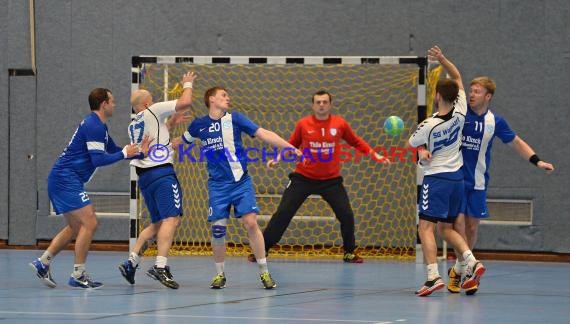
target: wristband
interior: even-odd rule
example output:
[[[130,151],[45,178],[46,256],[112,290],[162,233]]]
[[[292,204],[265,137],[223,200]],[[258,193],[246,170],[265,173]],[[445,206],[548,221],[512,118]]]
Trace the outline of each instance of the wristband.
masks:
[[[538,154],[534,154],[529,158],[529,162],[535,165],[536,167],[538,163],[539,162],[542,160],[536,155]]]
[[[187,89],[188,88],[192,89],[193,87],[193,82],[184,82],[183,85],[183,89]]]

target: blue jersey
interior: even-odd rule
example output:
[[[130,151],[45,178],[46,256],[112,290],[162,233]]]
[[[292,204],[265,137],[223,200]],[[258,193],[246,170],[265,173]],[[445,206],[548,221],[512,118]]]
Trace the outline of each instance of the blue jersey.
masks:
[[[80,123],[67,146],[56,161],[52,169],[52,174],[58,174],[62,176],[77,176],[81,182],[85,183],[89,181],[98,166],[102,166],[108,164],[124,159],[122,148],[118,147],[109,135],[107,125],[101,121],[96,113],[92,112]],[[100,157],[105,154],[111,154],[103,160]]]
[[[191,143],[196,139],[200,139],[202,145],[201,156],[205,157],[210,180],[231,183],[240,181],[244,175],[247,175],[247,157],[243,152],[243,147],[241,133],[245,133],[253,137],[259,127],[244,115],[236,112],[231,113],[226,113],[221,119],[217,120],[211,118],[207,115],[203,117],[195,119],[189,126],[187,131],[183,134],[182,139],[187,143]]]
[[[479,116],[469,107],[466,115],[466,119],[462,133],[463,141],[462,141],[463,169],[465,185],[468,189],[486,190],[489,178],[489,169],[491,158],[491,151],[494,137],[499,137],[503,143],[509,143],[514,140],[516,135],[511,129],[505,120],[501,117],[488,110],[485,114]]]

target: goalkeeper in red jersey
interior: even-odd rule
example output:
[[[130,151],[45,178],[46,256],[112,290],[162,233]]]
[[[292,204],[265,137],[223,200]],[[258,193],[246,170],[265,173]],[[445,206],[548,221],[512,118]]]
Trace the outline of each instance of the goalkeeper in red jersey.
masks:
[[[289,175],[289,181],[276,211],[273,215],[263,233],[266,253],[274,244],[278,243],[296,213],[305,200],[312,194],[320,195],[331,207],[340,224],[344,250],[343,261],[349,263],[362,263],[363,259],[355,253],[356,246],[354,233],[355,229],[354,214],[340,172],[340,141],[343,140],[363,154],[370,155],[373,151],[369,144],[361,138],[357,136],[346,120],[340,116],[331,114],[332,107],[332,94],[322,90],[315,93],[312,98],[312,104],[313,114],[300,119],[297,123],[295,129],[289,139],[289,143],[303,152],[305,159],[297,163],[295,171]],[[385,164],[391,164],[390,160],[381,156],[374,152],[378,160]],[[278,163],[279,158],[266,163],[271,167]],[[251,253],[248,257],[249,261],[255,262],[255,256]]]

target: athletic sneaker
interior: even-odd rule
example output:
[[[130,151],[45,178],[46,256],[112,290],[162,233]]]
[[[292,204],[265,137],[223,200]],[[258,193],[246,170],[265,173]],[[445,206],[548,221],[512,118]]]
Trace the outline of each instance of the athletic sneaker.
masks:
[[[265,289],[272,289],[277,287],[277,286],[276,282],[272,278],[270,273],[266,271],[265,273],[260,274],[260,278],[263,285]]]
[[[421,297],[428,296],[431,294],[435,291],[442,289],[445,285],[441,277],[436,277],[436,278],[432,280],[426,281],[422,287],[414,293]]]
[[[136,269],[138,268],[138,264],[135,268],[130,260],[126,260],[125,262],[121,263],[118,267],[122,275],[130,284],[134,284],[135,282],[135,277]]]
[[[460,293],[461,289],[460,285],[461,283],[461,275],[455,272],[454,266],[448,269],[448,274],[449,280],[447,286],[448,291],[451,293]]]
[[[461,286],[461,288],[465,289],[466,290],[472,289],[474,287],[478,286],[479,283],[481,278],[485,272],[486,270],[485,266],[479,261],[476,261],[473,267],[467,266],[465,279],[464,280]]]
[[[216,274],[218,275],[214,276],[210,285],[210,288],[213,289],[222,289],[226,287],[226,278],[224,273],[220,274]]]
[[[73,288],[92,289],[97,289],[103,287],[103,285],[101,282],[97,282],[92,279],[86,272],[83,272],[81,276],[78,278],[71,276],[68,282],[69,286]]]
[[[155,265],[149,269],[146,273],[148,276],[158,281],[165,286],[169,288],[175,289],[179,289],[179,284],[175,281],[173,279],[169,266],[165,266],[164,268],[160,268]]]
[[[477,292],[479,284],[478,284],[473,287],[465,290],[465,294],[470,296],[475,294]]]
[[[343,261],[346,263],[363,263],[363,259],[359,256],[353,253],[345,253],[343,257]]]
[[[37,276],[37,277],[41,279],[43,284],[51,288],[53,288],[57,285],[55,281],[53,280],[50,269],[50,266],[48,265],[43,264],[39,258],[29,263],[30,268],[31,267],[32,267]]]

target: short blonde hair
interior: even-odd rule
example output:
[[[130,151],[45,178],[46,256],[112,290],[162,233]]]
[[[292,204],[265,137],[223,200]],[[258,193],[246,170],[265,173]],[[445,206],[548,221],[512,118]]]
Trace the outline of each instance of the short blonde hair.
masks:
[[[493,95],[494,95],[496,88],[496,83],[490,78],[486,76],[481,76],[475,78],[471,81],[470,86],[477,85],[479,85],[486,89],[487,92]]]

